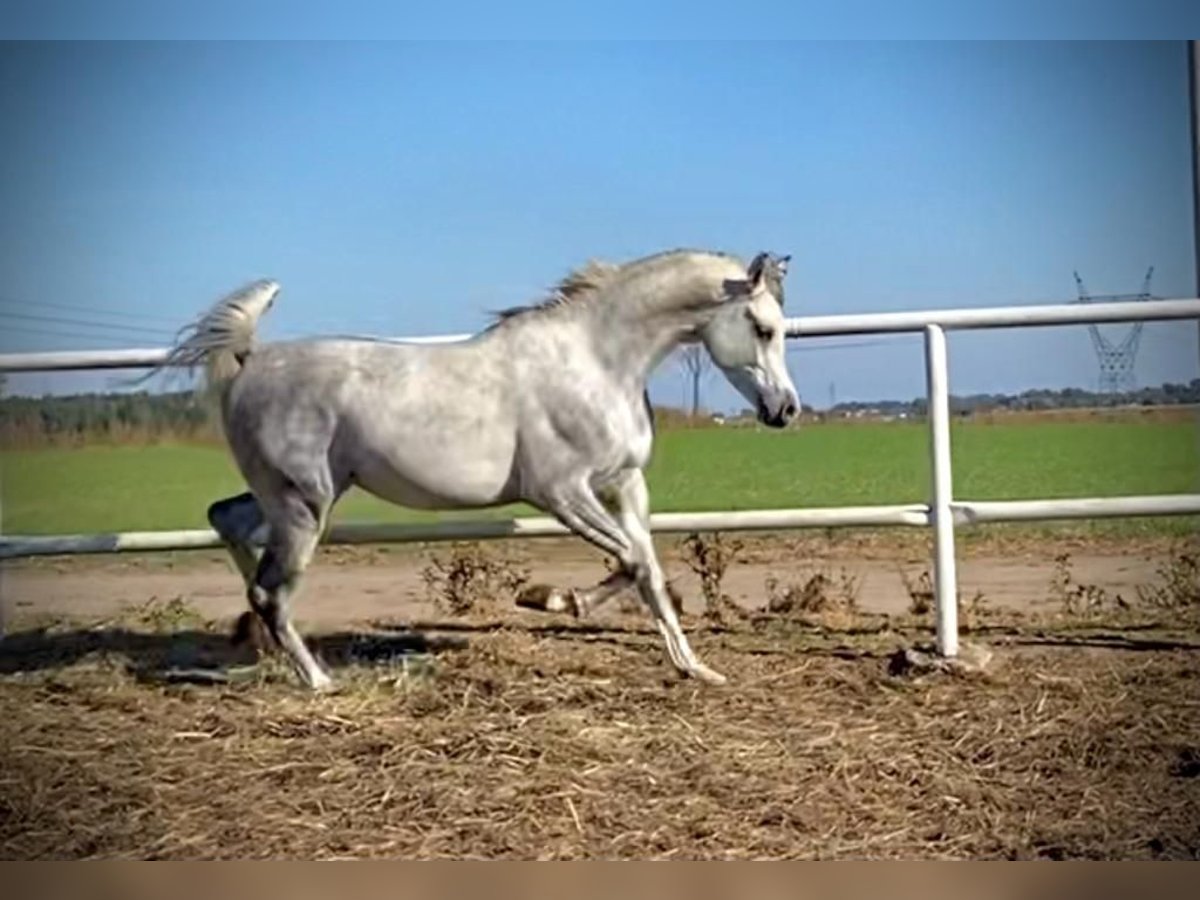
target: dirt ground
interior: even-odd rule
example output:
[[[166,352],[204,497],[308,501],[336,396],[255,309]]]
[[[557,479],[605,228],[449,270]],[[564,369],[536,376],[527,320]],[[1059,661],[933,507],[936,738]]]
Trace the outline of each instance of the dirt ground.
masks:
[[[277,657],[229,646],[228,621],[244,609],[236,576],[219,554],[30,561],[5,567],[0,585],[9,616],[0,659],[0,858],[264,858],[778,859],[783,858],[1200,859],[1200,601],[1193,592],[1147,605],[1144,590],[1162,583],[1179,548],[1160,542],[998,540],[962,547],[963,647],[988,659],[981,670],[929,671],[907,650],[927,650],[933,638],[931,615],[912,612],[913,589],[929,558],[923,540],[867,539],[762,538],[748,541],[722,586],[744,609],[717,622],[701,615],[699,582],[671,541],[662,546],[667,568],[688,600],[684,625],[702,658],[731,678],[718,690],[674,677],[646,613],[616,604],[586,622],[491,602],[454,617],[432,603],[421,575],[429,550],[334,547],[324,551],[297,611],[311,642],[340,685],[331,695],[304,693]],[[599,558],[568,541],[491,547],[539,581],[585,586],[605,573]],[[801,584],[825,573],[831,601],[804,609],[764,610],[765,580]],[[837,598],[847,576],[858,577],[853,604]]]
[[[132,603],[180,598],[205,617],[226,620],[246,609],[240,578],[221,552],[39,560],[8,564],[0,572],[0,594],[9,617],[17,621],[42,616],[97,620],[116,615]],[[1030,612],[1053,600],[1052,586],[1064,569],[1055,557],[1065,555],[1072,580],[1130,598],[1171,558],[1172,544],[1159,540],[1104,545],[1067,538],[1059,541],[1021,540],[960,549],[958,567],[960,593],[969,598],[980,594],[990,606]],[[923,541],[898,539],[830,542],[771,537],[748,540],[721,585],[731,598],[749,608],[763,604],[767,578],[785,582],[804,580],[817,572],[856,580],[859,606],[866,612],[897,614],[907,610],[912,596],[905,583],[914,584],[930,566],[930,550]],[[316,628],[430,616],[429,590],[421,575],[432,557],[452,554],[449,544],[419,548],[326,547],[320,550],[293,611],[299,625]],[[551,539],[487,545],[486,551],[528,571],[532,581],[566,587],[587,587],[606,575],[603,559],[580,541]],[[676,539],[659,542],[667,574],[693,613],[702,609],[699,579],[682,560]]]

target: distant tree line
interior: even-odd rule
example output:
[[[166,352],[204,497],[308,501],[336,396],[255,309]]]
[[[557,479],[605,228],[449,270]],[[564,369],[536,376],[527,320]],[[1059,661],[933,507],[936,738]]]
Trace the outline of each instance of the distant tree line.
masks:
[[[950,395],[949,402],[951,413],[960,415],[998,411],[1027,411],[1134,406],[1148,407],[1182,405],[1200,405],[1200,377],[1186,384],[1164,383],[1156,387],[1147,387],[1128,392],[1103,393],[1077,388],[1029,390],[1015,395],[986,393],[966,395]],[[926,399],[921,397],[908,401],[840,402],[830,409],[831,414],[853,415],[861,414],[924,417],[927,406]]]
[[[142,442],[146,441],[206,439],[215,436],[209,422],[209,412],[203,398],[192,392],[159,393],[138,392],[134,393],[93,393],[72,395],[35,397],[12,396],[0,398],[0,441],[4,446],[15,447],[42,444],[68,444],[88,442]]]
[[[0,397],[0,445],[11,447],[94,442],[150,442],[166,440],[211,440],[217,437],[205,399],[190,391],[169,393],[97,393],[39,397]],[[997,411],[1018,411],[1131,406],[1200,405],[1200,377],[1185,384],[1166,383],[1125,393],[1105,394],[1076,388],[1029,390],[1016,395],[996,394],[951,395],[950,404],[952,414],[964,415]],[[845,416],[924,417],[926,410],[925,397],[908,401],[842,402],[821,416]],[[657,406],[656,419],[660,428],[693,424],[696,418],[681,410]]]

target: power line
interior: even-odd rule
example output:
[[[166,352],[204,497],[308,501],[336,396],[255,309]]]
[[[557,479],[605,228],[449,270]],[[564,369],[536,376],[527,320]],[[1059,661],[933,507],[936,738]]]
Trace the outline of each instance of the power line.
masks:
[[[847,349],[863,347],[892,345],[911,339],[916,336],[906,335],[873,340],[851,341],[834,344],[825,344],[813,345],[806,343],[800,345],[790,344],[787,348],[787,352],[809,352]]]
[[[63,338],[108,342],[118,346],[127,345],[127,340],[117,335],[93,334],[87,334],[76,332],[9,325],[4,325],[4,333],[18,333]]]
[[[156,321],[166,323],[176,323],[176,318],[157,315],[136,313],[100,307],[62,303],[55,301],[41,301],[33,302],[19,301],[13,298],[0,296],[0,305],[37,309],[43,307],[74,312],[81,312],[92,315],[106,316],[112,318],[123,318],[141,321]]]
[[[73,318],[53,316],[44,316],[26,313],[16,313],[0,311],[0,317],[80,327],[96,328],[126,332],[136,332],[161,336],[174,336],[175,332],[161,329]]]

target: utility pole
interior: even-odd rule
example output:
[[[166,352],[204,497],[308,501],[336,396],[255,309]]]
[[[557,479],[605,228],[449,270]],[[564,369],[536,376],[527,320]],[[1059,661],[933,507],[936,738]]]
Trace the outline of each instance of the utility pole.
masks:
[[[707,373],[711,363],[710,358],[701,344],[697,343],[683,345],[677,352],[677,361],[690,382],[691,390],[691,415],[694,419],[699,414],[700,402],[701,381]]]

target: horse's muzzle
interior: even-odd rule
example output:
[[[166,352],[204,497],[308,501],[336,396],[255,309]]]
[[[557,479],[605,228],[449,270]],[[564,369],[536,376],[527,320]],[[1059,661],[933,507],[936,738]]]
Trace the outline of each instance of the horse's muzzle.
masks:
[[[796,416],[799,411],[799,405],[795,397],[789,392],[780,403],[772,409],[760,400],[758,407],[758,417],[761,422],[769,427],[778,428],[786,427]]]

